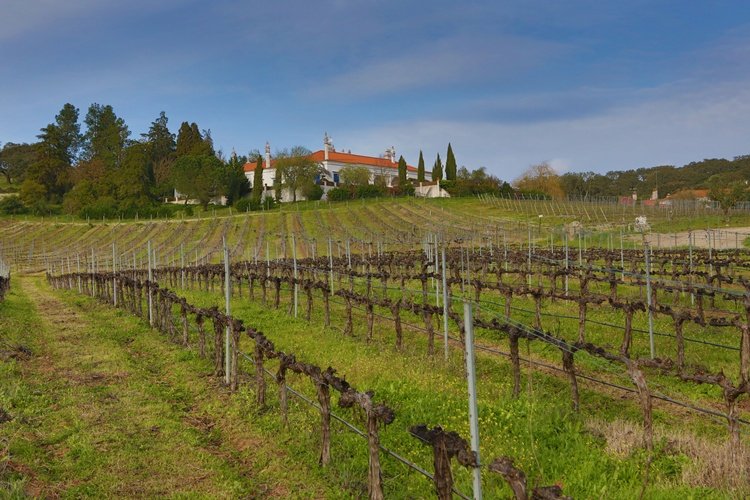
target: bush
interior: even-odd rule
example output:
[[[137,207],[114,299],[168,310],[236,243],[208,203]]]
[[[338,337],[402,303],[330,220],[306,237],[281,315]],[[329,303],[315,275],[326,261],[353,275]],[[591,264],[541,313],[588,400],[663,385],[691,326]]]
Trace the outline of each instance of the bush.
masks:
[[[328,191],[327,196],[328,201],[346,201],[352,199],[352,194],[349,190],[340,187],[336,187]]]
[[[260,202],[250,197],[246,197],[239,200],[235,203],[234,208],[239,212],[270,210],[276,205],[276,203],[273,197],[266,197]]]
[[[245,197],[235,202],[234,207],[238,212],[256,211],[261,209],[261,203],[255,199],[251,197]]]
[[[0,213],[7,215],[11,215],[24,214],[28,212],[27,207],[23,204],[18,196],[9,196],[0,199]]]
[[[322,187],[316,184],[311,184],[303,187],[302,192],[306,199],[310,201],[317,201],[321,199],[324,193]]]
[[[394,194],[397,196],[413,196],[415,192],[415,188],[412,183],[408,182],[401,186],[396,186],[394,189]]]
[[[356,191],[356,198],[374,198],[384,196],[386,192],[386,189],[377,185],[366,184],[357,186]]]

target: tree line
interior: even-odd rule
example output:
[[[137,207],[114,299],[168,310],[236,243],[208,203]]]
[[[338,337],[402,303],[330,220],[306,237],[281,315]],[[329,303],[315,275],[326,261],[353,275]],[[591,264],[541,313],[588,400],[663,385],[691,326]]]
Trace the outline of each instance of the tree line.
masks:
[[[161,200],[173,196],[175,189],[205,205],[214,197],[225,195],[230,203],[250,193],[243,169],[246,158],[234,154],[228,159],[214,149],[210,130],[200,130],[196,123],[183,122],[176,135],[169,130],[167,115],[163,111],[138,138],[134,138],[124,120],[117,116],[111,105],[91,104],[81,122],[78,108],[69,103],[63,106],[53,122],[42,128],[35,143],[6,143],[0,150],[0,172],[19,196],[3,200],[2,211],[21,213],[25,211],[42,214],[60,211],[85,217],[146,215],[162,207]]]
[[[262,158],[257,148],[246,155],[231,154],[227,159],[221,151],[215,150],[210,130],[202,130],[196,123],[182,122],[176,134],[170,130],[167,115],[163,111],[139,137],[134,137],[123,118],[118,116],[111,105],[91,104],[82,120],[79,109],[67,102],[48,126],[43,127],[33,143],[6,143],[0,150],[0,171],[9,186],[7,190],[19,193],[0,201],[0,213],[63,213],[92,218],[146,216],[161,211],[161,215],[178,210],[192,211],[192,208],[163,204],[164,200],[178,193],[187,199],[196,200],[205,208],[211,201],[223,195],[228,203],[242,210],[268,208],[281,199],[282,188],[288,188],[294,202],[299,191],[308,200],[320,199],[324,192],[314,179],[322,173],[319,165],[309,159],[310,150],[300,146],[275,151],[274,158],[276,176],[272,188],[275,196],[263,196]],[[473,171],[458,166],[452,148],[449,143],[444,167],[438,153],[431,175],[454,196],[511,189],[483,168]],[[374,186],[352,167],[342,174],[341,198],[413,194],[414,188],[407,176],[407,162],[401,157],[398,163],[398,185],[390,190],[376,180]],[[248,161],[257,163],[252,184],[246,178],[243,167]],[[425,163],[420,150],[418,182],[425,182]],[[335,191],[331,199],[338,199]]]

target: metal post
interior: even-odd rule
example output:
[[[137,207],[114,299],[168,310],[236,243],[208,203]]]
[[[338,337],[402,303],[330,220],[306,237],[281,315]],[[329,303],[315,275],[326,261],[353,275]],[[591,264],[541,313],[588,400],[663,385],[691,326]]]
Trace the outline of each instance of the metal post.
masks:
[[[449,356],[448,333],[448,306],[449,308],[447,288],[446,267],[446,263],[445,246],[443,246],[442,251],[441,262],[443,297],[443,318],[444,340],[444,350],[445,360],[447,361]]]
[[[184,291],[185,287],[185,267],[184,248],[184,244],[181,244],[180,248],[181,256],[181,287]]]
[[[648,243],[644,240],[646,274],[647,296],[647,306],[648,316],[649,334],[650,354],[652,359],[654,359],[655,355],[653,324],[653,312],[651,306],[652,291],[651,287],[650,266],[650,255]]]
[[[298,275],[297,261],[295,237],[292,233],[292,242],[293,264],[293,274],[295,282],[294,285],[294,317],[296,318],[298,315],[298,285],[297,281]]]
[[[566,271],[565,278],[565,293],[567,296],[569,289],[569,277],[567,272],[569,268],[569,255],[568,236],[567,232],[564,232],[565,260],[565,267]]]
[[[80,295],[82,292],[82,286],[80,272],[81,274],[80,258],[80,254],[77,254],[77,269],[78,279],[77,277],[78,291]]]
[[[118,302],[117,297],[117,293],[116,262],[116,250],[115,241],[112,244],[112,255],[113,257],[112,262],[113,284],[113,304],[116,308]]]
[[[231,279],[230,275],[229,254],[229,250],[226,243],[226,237],[223,237],[224,264],[225,280],[224,286],[225,290],[225,307],[226,315],[230,316]],[[231,365],[230,342],[230,326],[228,323],[225,329],[225,382],[228,386],[230,382]]]
[[[332,241],[330,237],[329,236],[328,243],[328,254],[329,258],[330,278],[330,291],[332,295],[334,292],[334,283],[332,255]]]
[[[692,235],[692,231],[689,231],[688,235],[689,255],[689,267],[690,275],[689,282],[692,286],[693,261],[693,256]],[[695,299],[695,295],[691,290],[691,306],[694,306]]]
[[[153,308],[152,291],[150,285],[148,288],[148,310],[149,324],[153,327]],[[153,278],[153,274],[151,258],[151,240],[148,240],[147,246],[148,258],[148,277],[149,285]]]
[[[620,245],[621,267],[621,278],[624,282],[624,256],[623,235],[623,231],[621,227],[620,232]]]
[[[476,455],[477,466],[473,470],[473,484],[474,500],[482,500],[481,465],[479,447],[479,431],[477,401],[476,386],[476,373],[474,349],[474,340],[472,306],[469,301],[464,301],[464,323],[466,347],[466,362],[469,402],[469,411],[471,443],[472,450]]]
[[[93,246],[91,249],[91,263],[92,285],[92,296],[93,298],[96,294],[96,284],[95,275],[96,271],[95,266],[95,256]]]
[[[531,243],[532,245],[531,236],[531,226],[529,223],[528,228],[528,282],[528,286],[531,286],[531,269],[532,265],[531,263],[532,259],[531,254],[532,256],[532,252]]]

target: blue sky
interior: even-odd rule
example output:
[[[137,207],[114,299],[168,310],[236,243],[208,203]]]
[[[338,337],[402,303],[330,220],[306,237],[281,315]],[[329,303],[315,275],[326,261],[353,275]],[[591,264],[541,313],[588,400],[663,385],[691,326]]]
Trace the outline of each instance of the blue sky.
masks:
[[[90,103],[111,104],[137,138],[163,109],[174,132],[182,121],[192,121],[211,131],[217,148],[244,153],[269,141],[274,149],[300,144],[320,150],[324,131],[330,133],[337,148],[376,156],[392,145],[413,165],[421,148],[429,166],[451,141],[460,166],[482,167],[508,181],[536,162],[548,161],[560,171],[605,171],[749,154],[750,145],[750,1],[539,0],[477,2],[340,0],[307,2],[151,0],[0,0],[0,142],[30,142],[67,101],[79,107],[83,118]]]

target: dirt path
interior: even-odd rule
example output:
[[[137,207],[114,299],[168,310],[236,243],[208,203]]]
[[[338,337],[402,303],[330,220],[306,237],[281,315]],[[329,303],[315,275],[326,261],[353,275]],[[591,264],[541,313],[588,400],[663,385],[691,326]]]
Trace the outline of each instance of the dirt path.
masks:
[[[686,231],[674,233],[652,233],[647,236],[647,239],[653,248],[663,248],[688,247],[692,242],[692,246],[698,248],[709,248],[709,244],[713,249],[723,249],[744,248],[743,241],[750,236],[750,227],[730,227],[732,228],[703,230]]]
[[[28,314],[33,355],[17,364],[20,374],[15,395],[7,390],[0,392],[0,403],[9,398],[16,418],[0,429],[0,438],[9,435],[9,477],[23,476],[23,492],[35,496],[153,497],[178,494],[225,498],[246,497],[288,497],[291,490],[308,497],[323,497],[325,491],[309,473],[283,455],[275,443],[251,429],[236,407],[238,403],[201,373],[201,360],[170,344],[135,319],[84,298],[52,292],[40,277],[17,277],[17,300],[32,303],[36,316]]]

